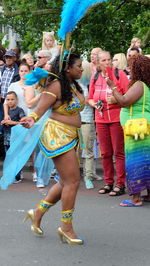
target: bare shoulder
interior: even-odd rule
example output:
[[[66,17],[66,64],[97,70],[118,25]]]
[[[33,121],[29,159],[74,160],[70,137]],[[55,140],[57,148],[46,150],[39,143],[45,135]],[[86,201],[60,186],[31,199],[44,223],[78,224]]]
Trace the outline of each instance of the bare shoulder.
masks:
[[[57,79],[56,79],[52,81],[48,84],[47,83],[46,90],[48,91],[55,92],[59,92],[61,89],[61,85],[59,80]]]
[[[127,102],[131,104],[135,103],[140,97],[142,97],[144,91],[144,87],[142,82],[140,81],[138,81],[134,83],[129,89],[126,93],[125,96]]]
[[[61,85],[59,80],[57,79],[54,80],[48,84],[47,85],[45,91],[48,91],[53,93],[57,96],[59,96],[61,92]]]
[[[136,89],[140,91],[143,91],[144,86],[142,81],[138,81],[134,83],[131,87],[134,89]]]

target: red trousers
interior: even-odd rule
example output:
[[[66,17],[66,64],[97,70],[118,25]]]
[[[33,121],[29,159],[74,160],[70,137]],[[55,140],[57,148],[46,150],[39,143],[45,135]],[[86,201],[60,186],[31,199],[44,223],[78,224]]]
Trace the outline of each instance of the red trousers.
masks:
[[[116,164],[116,185],[123,187],[125,186],[125,165],[124,144],[124,140],[123,131],[121,126],[119,122],[114,122],[112,123],[96,123],[96,129],[98,136],[101,154],[102,156],[102,162],[104,173],[104,179],[107,185],[108,184],[114,184],[114,170],[113,155],[115,156]]]

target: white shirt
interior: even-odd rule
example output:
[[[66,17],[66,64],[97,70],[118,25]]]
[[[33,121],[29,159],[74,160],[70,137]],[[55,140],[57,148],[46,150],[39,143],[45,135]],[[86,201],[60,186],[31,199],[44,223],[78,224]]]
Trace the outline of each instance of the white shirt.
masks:
[[[17,82],[11,83],[8,89],[8,93],[10,91],[14,91],[17,95],[18,99],[18,103],[17,106],[23,109],[26,115],[28,111],[28,110],[27,106],[25,102],[24,88],[20,85],[18,81]],[[4,103],[5,105],[6,103],[6,99]]]

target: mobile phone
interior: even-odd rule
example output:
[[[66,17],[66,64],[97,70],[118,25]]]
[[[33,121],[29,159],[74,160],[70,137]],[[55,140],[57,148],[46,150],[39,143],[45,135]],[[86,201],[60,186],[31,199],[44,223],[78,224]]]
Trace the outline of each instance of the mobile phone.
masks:
[[[31,124],[27,121],[22,121],[24,122],[20,122],[20,124],[24,125],[28,125]]]

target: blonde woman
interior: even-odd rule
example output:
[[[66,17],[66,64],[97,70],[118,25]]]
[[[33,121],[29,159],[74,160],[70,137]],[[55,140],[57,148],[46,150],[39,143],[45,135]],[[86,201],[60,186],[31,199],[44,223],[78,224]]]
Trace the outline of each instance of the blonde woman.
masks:
[[[111,88],[107,84],[107,78],[111,71],[112,78],[118,91],[122,94],[125,94],[127,90],[125,83],[121,84],[119,79],[117,82],[113,72],[111,68],[111,60],[110,53],[106,51],[98,53],[98,64],[99,70],[96,74],[91,76],[89,91],[89,98],[88,96],[89,104],[95,109],[95,115],[96,129],[102,157],[102,163],[104,172],[104,176],[105,184],[99,191],[100,194],[104,194],[109,193],[110,196],[117,196],[121,195],[125,193],[125,168],[124,145],[124,141],[123,132],[122,128],[120,124],[120,112],[121,108],[117,101],[114,102],[114,97],[112,100],[112,92]],[[114,170],[113,155],[115,156],[116,162],[116,182],[114,187]]]
[[[126,57],[124,53],[117,53],[119,54],[115,54],[112,60],[112,64],[114,69],[115,78],[116,77],[118,81],[120,77],[120,73],[123,71],[124,71],[127,76],[129,76],[129,72],[127,70],[127,61]],[[122,71],[120,71],[118,70],[122,70]]]
[[[127,51],[127,59],[129,54],[131,48],[138,48],[140,54],[142,54],[141,43],[141,39],[136,37],[135,37],[133,38],[132,38],[130,47],[129,48]]]
[[[22,62],[26,62],[29,66],[30,67],[30,71],[34,69],[34,61],[33,56],[29,53],[28,53],[24,54],[24,56],[22,58]]]
[[[113,67],[116,68],[123,70],[126,70],[127,66],[127,61],[126,57],[124,53],[117,53],[119,54],[115,54],[112,61]]]
[[[98,63],[97,56],[98,58],[98,53],[102,52],[102,48],[98,47],[94,48],[91,50],[90,58],[91,60],[90,66],[91,72],[92,74],[96,73],[97,70],[96,70]]]

